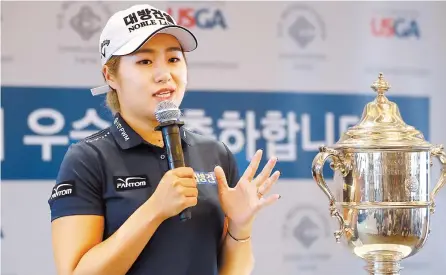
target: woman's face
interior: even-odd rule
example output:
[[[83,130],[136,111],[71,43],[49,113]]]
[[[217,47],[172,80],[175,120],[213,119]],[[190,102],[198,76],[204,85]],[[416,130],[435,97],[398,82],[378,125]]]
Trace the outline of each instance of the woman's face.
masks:
[[[122,56],[119,65],[117,76],[112,76],[106,73],[106,77],[109,81],[109,85],[117,91],[122,114],[145,119],[155,120],[154,112],[158,103],[164,100],[170,100],[179,107],[183,99],[187,82],[187,66],[179,43],[175,37],[167,34],[158,34],[153,37],[134,53],[126,56]]]

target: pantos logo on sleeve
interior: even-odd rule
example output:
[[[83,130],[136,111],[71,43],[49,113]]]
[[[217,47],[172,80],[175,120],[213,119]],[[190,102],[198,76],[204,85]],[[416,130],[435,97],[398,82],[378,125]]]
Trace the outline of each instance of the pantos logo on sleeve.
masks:
[[[196,179],[197,184],[209,184],[213,185],[217,184],[217,181],[214,172],[205,172],[195,171]]]
[[[69,181],[65,181],[58,184],[53,188],[50,200],[54,200],[59,198],[72,196],[76,194],[75,183],[75,182],[71,180]]]
[[[132,13],[128,15],[123,18],[125,24],[128,28],[129,32],[134,31],[143,27],[157,25],[163,26],[174,25],[175,23],[173,19],[167,14],[155,9],[143,9]]]

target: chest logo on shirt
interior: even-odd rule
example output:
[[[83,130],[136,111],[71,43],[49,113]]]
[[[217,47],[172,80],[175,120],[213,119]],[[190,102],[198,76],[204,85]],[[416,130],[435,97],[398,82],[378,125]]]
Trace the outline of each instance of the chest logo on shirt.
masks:
[[[72,196],[76,194],[75,190],[76,192],[74,181],[65,181],[58,184],[54,187],[53,188],[50,200],[54,200],[59,198]]]
[[[217,183],[216,178],[214,172],[207,172],[195,171],[196,179],[197,184],[216,185]]]
[[[138,189],[145,188],[149,186],[147,178],[147,176],[143,175],[139,175],[135,176],[114,176],[113,179],[116,192],[117,191],[124,191]]]

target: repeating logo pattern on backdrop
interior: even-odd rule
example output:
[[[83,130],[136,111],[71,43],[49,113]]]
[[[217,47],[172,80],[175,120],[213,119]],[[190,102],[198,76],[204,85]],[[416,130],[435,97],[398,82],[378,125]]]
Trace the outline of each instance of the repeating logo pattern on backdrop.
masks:
[[[289,273],[295,272],[314,271],[316,275],[320,264],[329,260],[332,256],[328,251],[326,245],[330,242],[334,242],[330,233],[331,228],[329,223],[327,214],[322,212],[315,206],[307,204],[297,205],[288,211],[282,227],[282,237],[283,261],[286,266],[290,268]]]
[[[311,70],[321,62],[325,61],[327,57],[324,48],[324,42],[327,38],[327,31],[324,19],[315,9],[309,6],[300,4],[293,4],[287,6],[280,15],[278,26],[278,36],[281,42],[280,46],[279,58],[285,62],[290,62],[291,69],[298,70]]]
[[[112,14],[107,3],[96,1],[72,1],[68,2],[63,2],[57,15],[57,27],[59,31],[59,52],[65,55],[69,55],[75,63],[86,64],[95,64],[100,62],[97,56],[97,43],[102,29],[105,25],[107,21]]]
[[[377,11],[372,17],[370,21],[371,34],[375,37],[392,39],[404,39],[417,40],[421,39],[421,31],[418,18],[419,16],[419,12],[414,10],[406,10],[402,11],[396,10],[392,10],[388,11]]]
[[[10,23],[9,16],[13,16],[13,13],[8,11],[7,9],[8,5],[2,5],[1,15],[0,16],[0,20],[2,27],[2,29],[9,29],[12,27],[8,24]],[[4,66],[6,64],[12,63],[14,60],[14,56],[11,52],[6,50],[6,48],[3,44],[1,51],[1,64]],[[6,31],[2,36],[3,41],[4,41],[6,34],[5,36]]]
[[[199,69],[212,70],[217,70],[217,74],[222,70],[234,70],[238,69],[240,65],[240,61],[227,47],[222,48],[220,41],[232,40],[231,36],[234,32],[230,31],[232,26],[226,7],[225,1],[209,2],[190,2],[168,2],[164,10],[174,18],[177,24],[192,30],[197,35],[206,40],[198,40],[207,44],[205,48],[198,47],[195,57],[188,62],[188,67],[192,70]],[[217,51],[222,50],[222,55],[211,55],[207,54],[203,55],[199,54],[201,51],[214,46]],[[200,35],[203,31],[203,36]]]
[[[206,3],[206,6],[201,6],[197,7],[193,6],[184,6],[184,3],[180,6],[169,6],[166,10],[168,14],[172,15],[178,24],[187,28],[193,29],[206,30],[217,30],[215,29],[225,30],[229,28],[227,20],[225,14],[224,10],[218,7],[213,6]]]
[[[422,55],[425,50],[420,42],[423,41],[423,23],[421,11],[417,10],[407,9],[403,10],[399,9],[382,9],[370,11],[369,19],[364,26],[364,30],[368,35],[375,47],[388,49],[389,52],[394,51],[399,51],[406,54],[404,55],[408,57],[399,57],[407,59],[410,56]],[[378,65],[366,64],[364,70],[367,74],[374,75],[378,71],[385,71],[388,76],[401,76],[413,78],[421,78],[426,79],[432,72],[433,68],[425,62],[410,62],[410,58],[400,64],[397,57],[392,59],[392,63],[388,63],[390,59],[384,59],[380,61]],[[376,63],[376,61],[371,62]]]

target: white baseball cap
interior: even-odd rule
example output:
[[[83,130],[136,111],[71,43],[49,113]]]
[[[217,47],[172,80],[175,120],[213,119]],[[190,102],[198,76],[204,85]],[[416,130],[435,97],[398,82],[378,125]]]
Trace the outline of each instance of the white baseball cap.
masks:
[[[146,4],[141,5],[135,5],[127,9],[116,12],[107,22],[101,34],[99,42],[99,50],[101,58],[101,65],[103,65],[113,56],[120,56],[130,54],[137,50],[147,41],[156,34],[161,33],[169,34],[177,38],[184,52],[194,51],[197,47],[197,38],[187,29],[178,25],[172,17],[166,12],[158,9]],[[105,85],[91,89],[93,96],[107,93],[110,89],[109,85]]]

